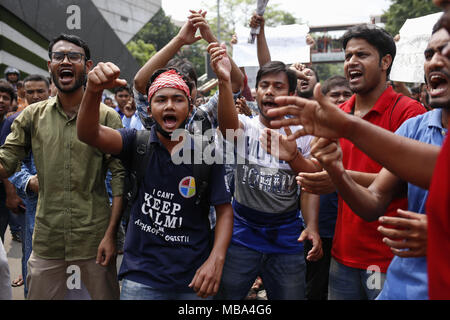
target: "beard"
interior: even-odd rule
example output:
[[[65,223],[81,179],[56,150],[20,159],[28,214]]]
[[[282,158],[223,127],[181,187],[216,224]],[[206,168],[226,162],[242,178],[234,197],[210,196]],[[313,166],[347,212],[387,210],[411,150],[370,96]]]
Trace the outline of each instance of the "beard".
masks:
[[[84,85],[86,83],[87,77],[85,70],[81,75],[77,77],[75,82],[72,87],[66,88],[62,88],[62,86],[58,79],[58,77],[52,72],[51,74],[52,80],[55,85],[60,92],[65,93],[70,93],[74,92]]]
[[[309,90],[303,91],[297,90],[297,95],[302,98],[309,99],[311,99],[314,95],[314,88]]]
[[[446,100],[448,101],[443,100],[441,101],[434,99],[436,100],[431,99],[430,102],[430,107],[434,109],[445,109],[450,110],[450,99]]]

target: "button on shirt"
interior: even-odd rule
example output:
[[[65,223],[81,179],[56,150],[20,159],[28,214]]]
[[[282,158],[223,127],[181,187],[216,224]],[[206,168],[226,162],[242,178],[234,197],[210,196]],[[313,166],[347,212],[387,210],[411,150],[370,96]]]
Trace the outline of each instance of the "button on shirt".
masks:
[[[121,196],[123,187],[124,169],[119,161],[78,140],[76,130],[76,116],[70,119],[64,112],[57,97],[27,107],[17,118],[12,125],[12,131],[0,149],[0,162],[9,175],[13,174],[19,162],[32,150],[39,179],[39,198],[36,215],[35,230],[33,238],[33,250],[37,256],[46,259],[64,259],[68,261],[92,258],[96,256],[98,246],[107,228],[111,212],[105,185],[106,172],[109,168],[114,175],[111,183],[114,196]],[[113,109],[101,104],[100,109],[100,124],[114,128],[122,127],[120,118]]]

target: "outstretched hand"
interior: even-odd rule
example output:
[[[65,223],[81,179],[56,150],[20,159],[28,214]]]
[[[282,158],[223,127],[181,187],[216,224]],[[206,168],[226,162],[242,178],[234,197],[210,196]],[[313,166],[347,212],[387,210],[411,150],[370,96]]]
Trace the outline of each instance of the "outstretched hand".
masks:
[[[261,134],[260,139],[261,145],[265,151],[273,156],[278,159],[288,162],[294,160],[298,152],[297,145],[296,141],[291,141],[287,139],[292,133],[289,127],[284,128],[286,135],[284,135],[277,131],[267,128],[265,128]]]
[[[211,66],[213,70],[217,76],[219,80],[227,81],[231,81],[231,70],[232,68],[230,60],[227,54],[226,47],[225,43],[220,44],[216,42],[209,44],[207,49],[209,54],[211,55]]]
[[[115,87],[126,86],[128,81],[119,78],[120,74],[120,69],[114,64],[110,62],[105,62],[107,63],[100,62],[94,69],[89,72],[88,76],[87,87],[89,91],[97,92],[101,92],[105,89],[110,89]]]
[[[343,137],[349,128],[349,120],[351,116],[338,108],[322,94],[320,84],[317,84],[314,90],[315,101],[293,96],[275,97],[275,103],[280,107],[271,109],[267,111],[267,116],[271,118],[281,118],[277,120],[272,120],[270,123],[273,128],[278,128],[295,125],[301,125],[304,127],[288,137],[291,141],[305,135],[312,135],[332,139]],[[291,114],[291,118],[282,118]]]

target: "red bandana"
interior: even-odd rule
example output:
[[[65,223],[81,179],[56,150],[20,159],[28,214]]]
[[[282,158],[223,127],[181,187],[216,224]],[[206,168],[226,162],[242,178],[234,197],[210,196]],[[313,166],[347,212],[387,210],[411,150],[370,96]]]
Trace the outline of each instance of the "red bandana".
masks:
[[[181,90],[186,94],[190,100],[190,92],[188,86],[182,78],[176,71],[172,69],[161,74],[155,79],[149,89],[148,94],[148,98],[149,104],[153,95],[159,90],[163,88],[173,88]]]

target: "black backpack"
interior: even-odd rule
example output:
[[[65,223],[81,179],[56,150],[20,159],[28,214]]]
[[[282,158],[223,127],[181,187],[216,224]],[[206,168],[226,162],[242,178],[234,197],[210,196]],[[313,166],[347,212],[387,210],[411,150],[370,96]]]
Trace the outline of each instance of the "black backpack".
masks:
[[[145,129],[136,131],[136,138],[133,147],[134,152],[132,157],[131,166],[127,171],[124,182],[123,211],[123,218],[128,225],[132,206],[137,196],[140,185],[144,177],[147,164],[150,160],[151,156],[154,152],[155,144],[150,142],[150,135],[151,131]],[[203,162],[199,164],[192,164],[193,168],[193,175],[195,179],[196,187],[196,197],[195,204],[200,206],[202,214],[208,214],[210,206],[209,199],[210,201],[209,192],[210,172],[211,166]],[[202,133],[211,128],[211,124],[203,111],[200,111],[197,117],[194,114],[194,120],[202,122]],[[213,140],[206,141],[205,139],[202,139],[202,151],[209,144],[213,142]],[[190,159],[194,159],[194,154],[192,154]],[[195,135],[201,134],[198,131]]]

